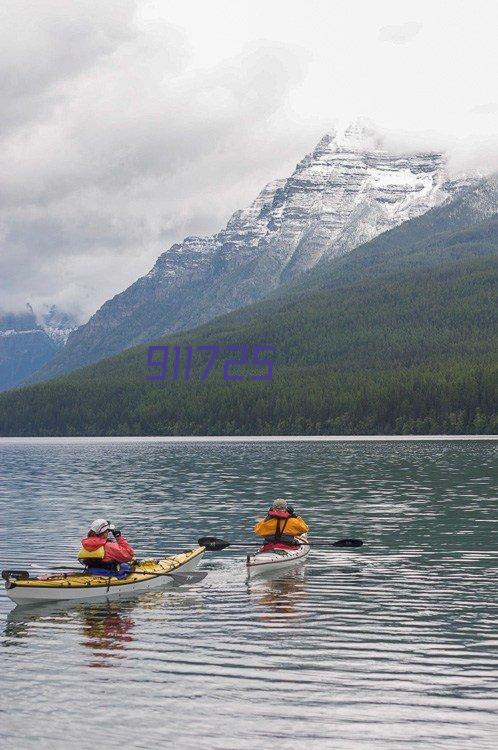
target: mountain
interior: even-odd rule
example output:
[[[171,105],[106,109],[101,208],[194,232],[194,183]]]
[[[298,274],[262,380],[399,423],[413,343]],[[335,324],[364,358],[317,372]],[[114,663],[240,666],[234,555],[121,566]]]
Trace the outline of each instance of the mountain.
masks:
[[[445,262],[465,257],[473,243],[475,227],[479,226],[479,241],[474,248],[483,253],[493,248],[494,218],[498,209],[498,174],[479,180],[464,190],[460,190],[452,200],[373,239],[357,248],[352,252],[331,260],[324,259],[313,268],[288,284],[275,290],[259,303],[231,313],[226,319],[231,321],[232,325],[240,320],[247,323],[253,316],[270,316],[278,312],[279,308],[288,305],[292,299],[305,300],[308,295],[325,288],[330,291],[366,279],[370,279],[403,270],[415,271],[422,268],[436,267]],[[491,236],[487,236],[484,227],[488,226],[486,220],[490,220],[489,229]]]
[[[219,315],[252,303],[326,259],[342,255],[364,242],[451,199],[472,181],[446,179],[443,155],[434,153],[402,155],[386,153],[378,135],[366,127],[352,126],[346,130],[324,136],[313,151],[298,164],[290,177],[269,183],[249,208],[235,212],[223,230],[209,237],[188,237],[161,255],[150,272],[102,306],[86,324],[71,334],[64,349],[32,380],[46,379],[164,334],[194,327]]]
[[[232,367],[232,372],[244,375],[244,381],[224,381],[221,362],[205,382],[199,378],[205,363],[205,353],[195,353],[191,380],[148,382],[147,346],[139,346],[52,381],[0,395],[0,435],[235,434],[300,434],[493,433],[497,431],[496,398],[498,335],[496,293],[498,285],[498,178],[483,180],[454,199],[371,240],[346,255],[327,260],[269,298],[223,316],[193,330],[158,339],[157,344],[185,347],[202,345],[239,346],[274,345],[274,376],[271,383],[251,380],[255,367]]]
[[[44,306],[39,318],[40,325],[49,338],[57,344],[63,346],[66,342],[69,336],[79,325],[73,315],[60,310],[56,305]]]
[[[68,314],[61,311],[54,305],[45,308],[37,318],[29,302],[24,312],[10,312],[0,313],[0,390],[6,390],[13,387],[51,360],[65,343],[69,334],[77,325],[75,319]]]

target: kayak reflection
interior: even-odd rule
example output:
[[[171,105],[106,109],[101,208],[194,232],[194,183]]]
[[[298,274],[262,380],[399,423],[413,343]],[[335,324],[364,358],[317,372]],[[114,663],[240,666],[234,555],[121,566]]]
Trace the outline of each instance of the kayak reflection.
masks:
[[[29,645],[29,640],[39,638],[41,632],[46,634],[63,629],[69,636],[75,634],[80,644],[91,653],[91,660],[86,665],[91,668],[100,668],[112,666],[116,659],[126,658],[131,645],[137,637],[137,621],[145,611],[156,610],[168,617],[170,604],[168,595],[164,592],[149,592],[140,596],[126,600],[109,600],[96,602],[62,603],[48,603],[23,607],[17,607],[8,614],[5,627],[4,647],[14,646],[18,648]],[[197,609],[203,606],[203,598],[191,593],[181,595],[177,592],[172,603],[174,610],[193,607]]]
[[[23,640],[28,641],[31,636],[35,637],[39,636],[41,626],[47,632],[51,629],[58,629],[66,625],[69,632],[74,631],[74,625],[78,626],[82,637],[80,643],[98,656],[98,662],[88,665],[94,667],[107,666],[106,659],[110,657],[116,658],[133,640],[133,631],[135,623],[132,614],[135,608],[145,603],[131,599],[127,601],[109,601],[94,603],[81,603],[69,605],[61,603],[54,603],[15,608],[8,614],[5,629],[5,645],[11,645],[14,641],[19,646]],[[159,607],[163,604],[161,596],[158,592],[155,606]]]
[[[82,607],[80,611],[83,637],[81,641],[82,646],[91,650],[99,659],[87,665],[93,668],[100,668],[110,666],[109,658],[126,658],[125,648],[134,640],[132,632],[135,622],[131,615],[136,606],[136,602],[127,602],[119,603],[109,601],[100,606]]]
[[[284,574],[280,571],[269,572],[255,579],[247,578],[247,591],[254,598],[261,609],[258,617],[265,622],[275,622],[287,619],[299,619],[307,616],[306,608],[302,606],[306,600],[308,595],[305,569],[301,567]]]

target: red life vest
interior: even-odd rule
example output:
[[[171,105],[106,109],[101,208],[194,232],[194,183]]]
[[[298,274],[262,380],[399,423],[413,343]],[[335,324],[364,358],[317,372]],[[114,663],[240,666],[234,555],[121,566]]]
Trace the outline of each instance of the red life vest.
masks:
[[[291,514],[287,511],[280,510],[276,510],[272,508],[270,508],[267,514],[267,518],[280,518],[287,519],[291,517]]]

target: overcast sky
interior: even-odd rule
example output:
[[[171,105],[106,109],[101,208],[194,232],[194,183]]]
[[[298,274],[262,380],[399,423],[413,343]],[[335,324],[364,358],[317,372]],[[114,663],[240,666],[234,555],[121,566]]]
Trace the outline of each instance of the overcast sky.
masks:
[[[427,2],[331,0],[206,0],[3,0],[0,6],[0,233],[0,308],[13,309],[30,300],[35,306],[54,302],[84,319],[106,300],[148,271],[160,253],[188,234],[208,234],[221,228],[233,210],[250,202],[268,180],[289,174],[297,163],[334,124],[360,117],[372,119],[397,148],[435,147],[449,151],[451,171],[476,168],[485,172],[498,169],[497,17],[494,2],[431,0]]]

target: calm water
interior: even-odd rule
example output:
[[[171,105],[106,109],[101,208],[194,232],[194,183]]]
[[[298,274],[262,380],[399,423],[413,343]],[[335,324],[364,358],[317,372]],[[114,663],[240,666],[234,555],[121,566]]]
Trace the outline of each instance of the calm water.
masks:
[[[497,615],[497,505],[492,473],[496,442],[265,442],[243,443],[77,442],[15,444],[0,440],[1,567],[71,562],[90,520],[100,515],[119,523],[141,554],[173,552],[192,546],[199,535],[215,534],[235,541],[249,539],[251,526],[273,497],[287,496],[310,523],[314,540],[333,540],[350,535],[365,539],[361,551],[331,552],[315,549],[305,565],[282,578],[246,580],[242,551],[231,550],[204,558],[209,577],[191,588],[148,594],[125,602],[14,609],[2,591],[0,602],[1,703],[5,711],[0,729],[0,744],[5,748],[129,747],[268,748],[280,743],[290,748],[495,748],[498,742]]]

